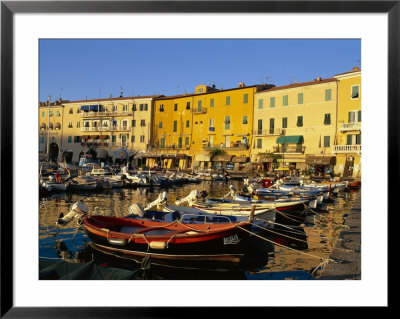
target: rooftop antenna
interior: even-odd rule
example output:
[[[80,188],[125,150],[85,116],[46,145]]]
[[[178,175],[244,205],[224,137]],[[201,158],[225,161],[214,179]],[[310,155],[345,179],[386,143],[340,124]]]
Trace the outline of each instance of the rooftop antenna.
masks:
[[[123,97],[123,90],[122,92],[123,88],[124,87],[120,87],[121,92],[120,93],[120,97]]]

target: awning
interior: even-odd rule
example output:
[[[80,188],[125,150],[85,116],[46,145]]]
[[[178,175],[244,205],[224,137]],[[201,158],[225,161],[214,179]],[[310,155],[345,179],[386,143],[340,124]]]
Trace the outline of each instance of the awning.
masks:
[[[109,135],[101,135],[100,134],[99,139],[108,139],[109,137]]]
[[[175,158],[176,156],[176,154],[161,154],[161,156],[160,154],[161,158]]]
[[[88,139],[89,137],[89,135],[83,135],[82,134],[81,139]]]
[[[148,154],[144,154],[143,157],[144,158],[159,158],[160,156],[160,154],[150,153],[146,153]]]
[[[106,149],[101,148],[97,148],[97,150],[96,148],[97,158],[102,159],[106,159],[108,157],[108,153]]]
[[[309,156],[305,158],[305,163],[309,165],[335,165],[336,163],[336,157],[334,156]]]
[[[214,163],[215,162],[230,162],[232,159],[233,155],[218,155],[213,158]]]
[[[140,159],[144,157],[145,157],[146,154],[145,151],[141,150],[139,151],[135,154],[133,158],[136,159]]]
[[[304,142],[303,136],[299,135],[301,136],[279,136],[276,141],[277,144],[289,143],[293,143],[300,144]]]
[[[202,162],[206,162],[210,161],[210,156],[207,154],[198,154],[200,155],[196,155],[195,160],[195,161]]]
[[[98,139],[99,137],[99,135],[91,135],[90,134],[89,139]]]
[[[82,105],[80,109],[83,111],[88,111],[89,109],[89,105],[83,105],[83,107]]]
[[[176,154],[176,158],[183,159],[184,159],[188,156],[185,154]]]
[[[244,163],[249,162],[249,157],[243,156],[235,156],[234,158],[233,156],[232,162],[239,163]]]
[[[266,163],[270,162],[272,163],[273,161],[273,157],[269,156],[260,156],[259,161],[261,163]]]
[[[97,113],[98,109],[98,105],[90,105],[89,108],[90,111],[96,111]]]

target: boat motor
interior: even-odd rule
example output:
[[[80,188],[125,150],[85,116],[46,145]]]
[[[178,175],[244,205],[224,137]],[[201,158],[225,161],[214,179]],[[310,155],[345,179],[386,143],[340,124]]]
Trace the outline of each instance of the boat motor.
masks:
[[[145,212],[142,206],[138,203],[135,203],[131,205],[128,210],[129,214],[128,216],[131,215],[136,215],[142,217],[144,216]]]
[[[229,193],[228,193],[221,198],[224,198],[230,196],[232,196],[232,198],[235,194],[237,190],[235,186],[233,185],[229,185],[229,189],[230,189]]]
[[[84,215],[87,215],[89,210],[88,209],[88,208],[84,203],[80,202],[76,202],[76,203],[72,205],[70,210],[67,215],[64,216],[63,213],[60,213],[59,217],[56,223],[56,225],[58,225],[65,226],[75,218],[78,218]]]
[[[166,204],[168,196],[166,191],[163,191],[158,197],[156,200],[151,203],[150,203],[146,206],[144,210],[148,210],[152,207],[157,205],[157,208],[160,208]]]
[[[203,197],[204,193],[205,193],[207,197],[207,195],[205,191],[200,192],[197,190],[193,190],[189,195],[184,198],[180,200],[175,201],[175,204],[178,205],[179,205],[185,202],[189,202],[189,204],[197,200],[201,197]]]

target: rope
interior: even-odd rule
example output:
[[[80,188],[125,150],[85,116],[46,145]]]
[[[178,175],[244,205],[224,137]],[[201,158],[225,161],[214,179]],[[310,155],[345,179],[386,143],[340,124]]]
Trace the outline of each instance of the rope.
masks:
[[[281,236],[282,236],[295,240],[300,241],[306,243],[308,242],[305,240],[303,240],[289,236],[272,230],[270,229],[264,228],[255,224],[251,224],[254,226],[260,227],[261,228],[272,233],[277,234]],[[305,235],[304,233],[303,235]]]
[[[286,218],[296,222],[300,222],[302,220],[300,219],[296,219],[288,216],[288,214],[280,212],[281,211],[276,210],[276,214],[277,213],[285,217]]]
[[[285,248],[307,255],[314,258],[317,258],[324,261],[331,261],[337,263],[337,262],[331,259],[327,259],[322,257],[313,255],[305,252],[299,251],[290,247],[286,246],[276,243],[275,242],[258,235],[247,230],[239,226],[237,227],[245,231],[262,239],[272,243],[272,244]]]

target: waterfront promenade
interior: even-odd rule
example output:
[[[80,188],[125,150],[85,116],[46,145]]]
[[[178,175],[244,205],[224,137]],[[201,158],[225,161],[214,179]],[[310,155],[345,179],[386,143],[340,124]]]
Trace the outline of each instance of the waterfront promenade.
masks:
[[[361,189],[355,201],[344,222],[345,227],[340,233],[333,250],[329,258],[337,262],[338,263],[332,262],[328,263],[319,273],[316,278],[320,280],[361,280]]]

